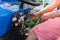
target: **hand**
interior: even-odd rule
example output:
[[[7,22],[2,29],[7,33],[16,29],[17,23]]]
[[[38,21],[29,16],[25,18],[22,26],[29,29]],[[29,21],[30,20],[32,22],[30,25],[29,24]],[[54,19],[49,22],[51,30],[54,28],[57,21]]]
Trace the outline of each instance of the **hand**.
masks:
[[[48,20],[48,19],[57,17],[57,13],[55,12],[48,12],[50,13],[46,13],[42,15],[42,20]]]
[[[32,14],[30,14],[30,19],[32,19],[36,17],[36,15]]]
[[[41,14],[38,12],[35,13],[31,13],[30,15],[30,19],[32,19],[38,16],[41,16],[37,14]]]

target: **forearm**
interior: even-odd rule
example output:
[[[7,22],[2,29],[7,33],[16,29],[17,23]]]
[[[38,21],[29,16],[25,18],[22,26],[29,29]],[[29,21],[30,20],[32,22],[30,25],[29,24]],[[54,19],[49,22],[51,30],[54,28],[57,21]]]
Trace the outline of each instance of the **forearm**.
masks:
[[[54,1],[43,9],[38,12],[37,14],[40,15],[38,14],[42,14],[52,11],[54,9],[59,6],[60,2],[59,2],[55,0],[56,1]]]

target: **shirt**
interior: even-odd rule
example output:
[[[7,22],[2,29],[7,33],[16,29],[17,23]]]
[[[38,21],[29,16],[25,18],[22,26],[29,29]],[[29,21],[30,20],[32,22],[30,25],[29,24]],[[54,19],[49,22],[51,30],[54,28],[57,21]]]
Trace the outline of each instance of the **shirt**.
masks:
[[[57,40],[58,38],[59,36],[60,38],[60,17],[55,17],[57,18],[50,19],[46,21],[35,26],[33,29],[38,39],[39,40]]]

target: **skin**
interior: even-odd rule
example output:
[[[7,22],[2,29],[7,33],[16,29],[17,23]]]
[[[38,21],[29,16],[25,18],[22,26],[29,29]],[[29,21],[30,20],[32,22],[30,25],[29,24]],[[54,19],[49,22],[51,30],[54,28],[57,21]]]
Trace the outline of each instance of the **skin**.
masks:
[[[54,1],[43,9],[38,12],[38,14],[44,14],[45,13],[50,12],[54,9],[60,5],[60,0],[52,0]]]
[[[60,17],[60,10],[56,10],[58,11],[54,11],[46,13],[42,15],[42,20],[46,20],[51,18]]]

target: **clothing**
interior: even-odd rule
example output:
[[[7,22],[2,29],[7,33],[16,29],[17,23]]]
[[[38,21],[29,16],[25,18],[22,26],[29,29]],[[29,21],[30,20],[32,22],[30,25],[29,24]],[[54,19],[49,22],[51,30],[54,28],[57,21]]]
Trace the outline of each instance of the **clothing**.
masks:
[[[50,19],[40,24],[36,25],[33,29],[38,39],[39,40],[57,40],[58,38],[59,36],[60,38],[60,17],[55,17],[57,18]]]

